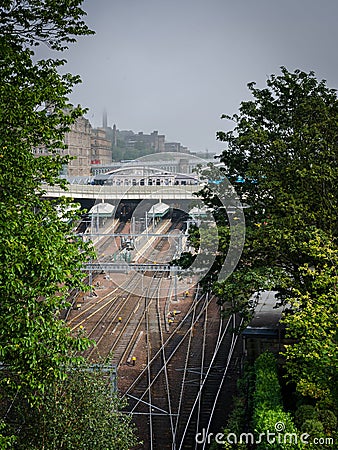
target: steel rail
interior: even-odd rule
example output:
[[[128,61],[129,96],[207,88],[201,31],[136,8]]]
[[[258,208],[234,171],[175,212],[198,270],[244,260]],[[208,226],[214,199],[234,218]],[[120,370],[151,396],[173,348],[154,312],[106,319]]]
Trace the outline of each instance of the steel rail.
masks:
[[[116,287],[110,292],[103,297],[87,307],[86,309],[82,311],[76,316],[69,321],[68,320],[68,325],[72,323],[77,319],[82,316],[89,311],[93,310],[97,305],[102,303],[108,298],[107,302],[102,305],[71,328],[71,331],[73,331],[98,313],[103,309],[118,299],[120,295],[114,295],[117,291],[121,291],[121,296],[126,295],[127,289],[135,284],[135,280],[132,277],[126,281],[123,286]]]
[[[83,310],[73,318],[68,321],[68,325],[69,325],[82,316],[87,312],[94,308],[97,304],[101,303],[106,299],[108,298],[116,292],[120,290],[124,292],[130,290],[130,286],[134,284],[133,276],[129,278],[131,279],[128,279],[124,282],[122,286],[116,287],[113,291],[109,293],[105,296],[97,301],[93,304],[88,306],[87,308]],[[103,307],[99,309],[76,325],[75,327],[71,328],[71,331],[73,331],[84,323],[88,319],[92,317],[107,305],[107,302]],[[114,301],[113,297],[109,302]],[[166,225],[167,227],[167,223],[166,221]]]
[[[160,345],[162,349],[162,355],[163,363],[165,368],[164,373],[166,385],[167,398],[168,404],[168,408],[171,432],[173,440],[174,440],[175,433],[173,420],[172,413],[170,386],[168,375],[167,364],[166,356],[164,348],[164,344],[163,329],[161,321],[160,298],[159,293],[158,293],[156,305],[156,310],[157,314],[158,324],[160,335]]]
[[[176,447],[176,437],[178,430],[179,422],[183,400],[183,396],[185,387],[185,382],[187,374],[187,370],[189,361],[189,357],[192,339],[194,330],[194,326],[191,326],[191,331],[189,337],[184,366],[182,379],[178,405],[176,422],[175,427],[175,438],[173,442],[174,446],[175,449]],[[192,324],[194,324],[194,322],[196,311],[196,301],[195,303],[195,307],[193,311],[192,320]],[[208,293],[207,293],[204,300],[205,305],[208,301]],[[198,294],[198,292],[197,291],[196,298]]]
[[[167,358],[167,365],[183,343],[186,337],[191,333],[191,329],[196,323],[199,319],[202,314],[203,314],[204,310],[201,310],[196,319],[193,325],[191,325],[174,348],[171,353]],[[180,324],[176,328],[174,333],[170,335],[164,344],[165,347],[167,347],[169,343],[175,335],[183,326],[184,322],[191,313],[194,306],[192,306],[189,310],[184,318]],[[129,393],[141,379],[147,369],[145,367],[142,371],[134,381],[129,387],[127,391],[124,393],[123,397],[128,396]],[[155,383],[158,377],[164,369],[163,366],[157,374],[152,381],[151,386]],[[152,358],[151,363],[158,357],[162,350],[160,348]],[[146,394],[147,389],[138,400],[141,401]],[[139,404],[137,403],[129,413],[133,413],[135,409]],[[212,298],[210,298],[209,301],[210,304]]]
[[[150,307],[153,300],[153,296],[151,290],[152,285],[150,283],[148,291],[148,295],[145,298],[146,302],[145,315],[146,319],[145,322],[146,328],[147,350],[147,375],[148,385],[151,386],[151,365],[149,362],[151,359],[151,342],[150,338],[151,334],[150,325]],[[153,450],[154,446],[153,437],[153,422],[152,411],[153,407],[151,387],[148,391],[149,416],[149,428],[150,446],[150,450]],[[158,287],[159,287],[161,283],[161,279],[159,279],[156,287],[153,291]],[[154,275],[153,280],[156,279]]]
[[[142,323],[143,319],[145,319],[145,310],[144,310],[142,315],[139,319],[138,323],[130,339],[129,343],[121,356],[119,361],[118,364],[118,368],[122,362],[125,358],[125,357],[129,352],[134,342],[136,334],[137,334],[140,327]],[[151,297],[150,292],[152,284],[152,282],[151,281],[148,287],[147,286],[148,293],[146,293],[146,295],[141,297],[138,304],[140,304],[142,299],[146,300],[146,297]],[[116,347],[116,343],[114,343],[110,350],[111,353]],[[123,337],[121,333],[119,335],[119,339]],[[155,250],[156,250],[158,246],[160,243],[159,242],[156,246]],[[158,296],[159,298],[160,289],[158,289]],[[155,275],[153,275],[152,280],[156,279],[155,278]],[[131,316],[135,310],[129,315]],[[127,325],[127,323],[124,328],[125,329]],[[167,226],[167,221],[166,224]]]
[[[74,317],[67,322],[68,324],[69,325],[81,317],[87,312],[91,310],[96,306],[101,303],[105,300],[110,297],[117,291],[120,289],[122,290],[124,288],[120,287],[116,287],[113,291],[111,291],[103,297],[87,307]],[[91,315],[86,318],[81,322],[77,324],[74,328],[71,329],[72,331],[82,324],[83,324],[86,319],[91,317],[101,310],[105,306],[110,302],[116,299],[116,296],[114,296],[100,309],[96,311]]]
[[[208,324],[208,308],[206,308],[205,316],[205,320],[203,330],[203,341],[202,346],[201,363],[199,381],[199,386],[201,386],[203,382],[204,368],[205,356],[205,352],[206,340]],[[198,407],[197,411],[196,432],[197,434],[199,427],[201,410],[202,400],[202,396],[199,396]],[[221,315],[219,330],[221,329],[222,325],[222,317]],[[197,442],[195,442],[195,450],[197,450]]]
[[[112,303],[108,310],[102,315],[93,328],[90,333],[87,334],[89,338],[93,333],[103,321],[107,318],[108,314],[112,311],[112,319],[107,327],[96,341],[96,347],[93,348],[88,355],[89,358],[96,350],[97,352],[97,347],[102,341],[106,336],[109,331],[116,320],[120,315],[123,308],[128,302],[133,294],[129,293],[124,299],[123,302],[116,305]],[[110,350],[109,353],[114,349],[121,338],[123,333],[127,326],[130,319],[134,313],[134,310],[132,310],[124,324],[122,326],[116,340],[115,340],[113,345]]]
[[[210,372],[214,361],[216,357],[221,344],[225,336],[231,321],[231,317],[227,323],[219,341],[217,343],[215,347],[215,350],[212,356],[212,358],[205,376],[197,394],[193,405],[184,429],[179,448],[179,450],[181,450],[184,443],[184,439],[191,421],[194,410],[201,394]]]
[[[212,409],[210,415],[206,430],[206,436],[208,436],[212,420],[216,407],[218,399],[224,383],[233,354],[239,335],[237,333],[235,336],[233,332],[232,336],[232,340],[225,369],[224,370],[221,381],[220,381],[217,393],[216,394]],[[236,317],[234,313],[232,316],[234,327],[235,330],[236,322]],[[204,450],[207,442],[204,440],[203,446],[202,450]],[[242,325],[244,319],[241,319],[240,326]]]

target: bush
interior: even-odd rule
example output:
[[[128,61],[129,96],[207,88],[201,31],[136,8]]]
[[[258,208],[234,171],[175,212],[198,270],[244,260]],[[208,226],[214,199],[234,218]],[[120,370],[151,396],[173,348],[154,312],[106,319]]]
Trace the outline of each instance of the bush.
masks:
[[[302,448],[302,444],[298,442],[298,435],[297,430],[289,413],[283,411],[281,389],[278,378],[276,357],[271,353],[265,352],[258,357],[255,363],[255,371],[256,375],[255,386],[255,390],[253,396],[254,411],[253,412],[253,427],[258,438],[262,435],[261,443],[257,443],[256,449],[260,450],[279,449],[293,449]],[[268,439],[267,433],[270,433],[271,439]]]
[[[0,423],[0,449],[3,450],[12,448],[13,445],[16,439],[16,437],[14,436],[4,436],[2,433],[6,430],[7,426],[3,421],[1,418]]]
[[[314,406],[305,404],[306,405],[302,405],[296,410],[295,417],[295,421],[297,426],[301,428],[302,424],[307,420],[313,420],[311,419],[317,420],[318,418],[318,414]]]
[[[326,434],[331,435],[331,434],[336,432],[337,428],[337,418],[333,412],[329,410],[320,410],[318,413],[318,417],[321,422],[323,425]]]
[[[276,359],[272,353],[266,352],[258,357],[254,364],[256,377],[255,384],[255,390],[253,396],[254,411],[253,420],[256,421],[255,417],[261,409],[267,410],[271,410],[281,406],[282,404],[281,390],[278,378]]]
[[[323,424],[319,420],[313,419],[307,419],[309,420],[305,420],[303,424],[302,423],[301,431],[310,435],[310,440],[313,440],[313,438],[318,437],[323,437],[324,435],[324,428]]]
[[[89,367],[84,367],[83,370],[75,370],[70,373],[66,380],[51,385],[46,391],[43,405],[32,407],[18,398],[18,404],[16,408],[16,420],[21,420],[20,431],[17,436],[16,450],[38,450],[42,449],[49,450],[127,450],[138,443],[135,434],[135,428],[132,424],[130,416],[120,412],[125,405],[118,394],[112,391],[112,387],[100,370],[94,371]]]

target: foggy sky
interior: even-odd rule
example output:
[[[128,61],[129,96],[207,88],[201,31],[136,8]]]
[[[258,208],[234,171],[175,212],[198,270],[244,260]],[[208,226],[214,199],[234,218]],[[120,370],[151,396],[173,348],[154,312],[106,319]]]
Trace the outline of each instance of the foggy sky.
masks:
[[[313,69],[318,79],[326,79],[329,87],[337,88],[338,0],[114,0],[86,0],[82,6],[87,13],[86,22],[96,32],[95,36],[81,37],[64,56],[68,61],[66,70],[81,75],[83,83],[74,90],[70,100],[89,108],[88,118],[94,127],[102,125],[102,110],[107,109],[109,126],[116,124],[118,129],[129,129],[149,133],[155,130],[166,135],[166,141],[179,141],[193,152],[208,151],[220,153],[224,145],[216,140],[216,131],[228,129],[230,125],[227,121],[220,119],[221,114],[232,114],[236,112],[241,101],[251,98],[246,84],[256,80],[258,88],[263,88],[268,75],[280,73],[280,65],[291,71],[298,68],[307,72]]]

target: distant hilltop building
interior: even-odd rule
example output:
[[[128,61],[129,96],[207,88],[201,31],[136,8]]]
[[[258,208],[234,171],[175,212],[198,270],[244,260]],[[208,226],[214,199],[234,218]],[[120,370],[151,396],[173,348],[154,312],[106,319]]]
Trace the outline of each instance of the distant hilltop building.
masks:
[[[141,131],[135,134],[132,130],[118,130],[115,123],[112,128],[107,125],[108,123],[107,112],[103,111],[102,128],[106,130],[107,134],[111,139],[113,151],[113,158],[114,156],[114,149],[123,148],[127,150],[147,150],[147,153],[178,152],[179,153],[190,153],[187,147],[178,142],[165,142],[165,135],[161,134],[157,131],[147,134]]]
[[[112,130],[113,132],[113,136],[112,140],[113,144],[113,149],[118,146],[119,142],[124,144],[128,149],[149,148],[153,153],[172,152],[189,153],[188,148],[177,142],[165,142],[165,135],[157,133],[159,131],[154,131],[150,134],[145,134],[142,132],[138,132],[137,134],[130,130],[117,130],[115,123]]]
[[[117,148],[119,142],[123,142],[128,149],[138,149],[143,148],[151,150],[152,154],[153,153],[165,152],[165,135],[159,135],[158,131],[154,131],[150,134],[144,134],[142,131],[136,134],[130,130],[118,130],[114,124],[113,131],[113,142]]]
[[[181,145],[183,144],[176,142],[165,142],[165,152],[169,152],[186,153],[190,153],[190,152],[187,147]]]

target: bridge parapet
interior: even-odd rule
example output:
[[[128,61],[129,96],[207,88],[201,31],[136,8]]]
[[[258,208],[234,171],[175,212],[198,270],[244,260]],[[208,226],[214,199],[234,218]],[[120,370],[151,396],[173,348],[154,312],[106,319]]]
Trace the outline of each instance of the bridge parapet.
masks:
[[[67,186],[69,190],[65,191],[58,186],[46,186],[46,197],[59,197],[63,196],[80,199],[120,200],[141,200],[146,198],[149,199],[160,200],[167,199],[178,200],[193,199],[197,198],[193,194],[201,190],[201,186],[197,185],[158,186],[118,186],[82,185],[75,184]]]
[[[176,274],[179,270],[179,268],[171,266],[168,264],[149,264],[145,263],[141,264],[135,263],[106,263],[89,263],[84,266],[83,271],[94,272],[100,272],[102,271],[107,273],[114,272],[128,273],[130,270],[145,272],[172,272]]]

